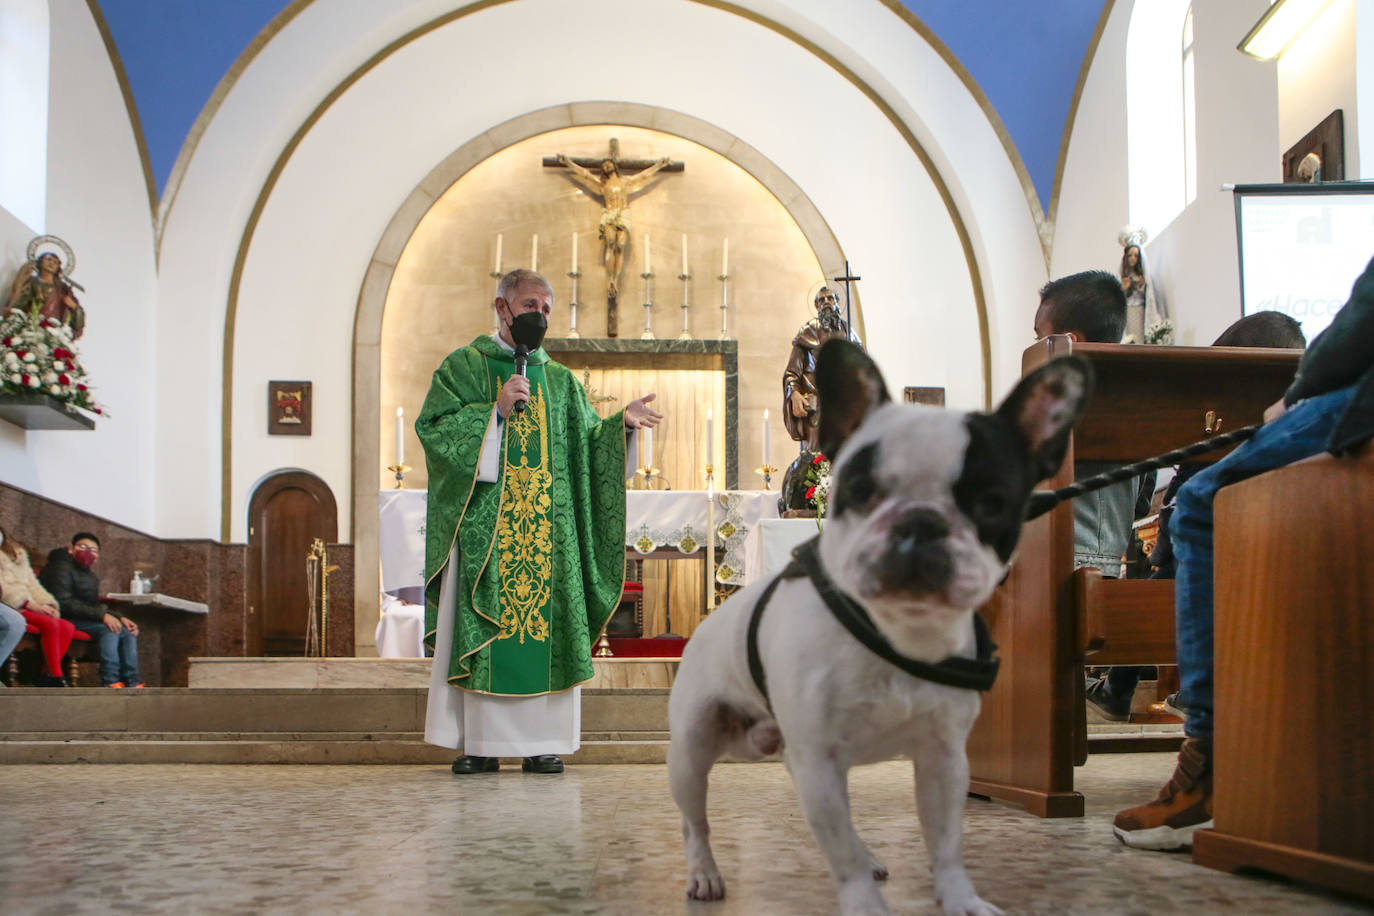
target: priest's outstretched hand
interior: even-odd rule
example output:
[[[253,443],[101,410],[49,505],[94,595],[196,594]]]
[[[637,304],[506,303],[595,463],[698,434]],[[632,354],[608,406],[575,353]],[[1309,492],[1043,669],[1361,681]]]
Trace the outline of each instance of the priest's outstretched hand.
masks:
[[[626,429],[651,428],[658,425],[664,415],[649,407],[648,403],[656,398],[656,393],[650,393],[627,404],[623,413]]]

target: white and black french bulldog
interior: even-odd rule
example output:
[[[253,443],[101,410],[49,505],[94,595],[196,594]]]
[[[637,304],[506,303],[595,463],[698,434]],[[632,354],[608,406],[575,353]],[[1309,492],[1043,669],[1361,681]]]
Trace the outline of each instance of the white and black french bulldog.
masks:
[[[695,629],[671,691],[669,770],[672,794],[682,813],[690,899],[723,898],[725,884],[711,852],[706,807],[709,770],[723,754],[755,759],[781,750],[813,834],[831,865],[843,914],[888,913],[875,881],[887,875],[854,830],[849,810],[846,773],[853,766],[905,755],[913,759],[919,818],[934,870],[935,895],[947,914],[1001,913],[978,896],[962,863],[962,818],[969,781],[965,742],[996,668],[986,629],[973,610],[987,600],[1008,570],[1031,488],[1062,463],[1070,430],[1086,403],[1092,384],[1090,365],[1077,356],[1054,360],[1022,380],[995,413],[974,413],[891,403],[877,368],[861,349],[841,339],[824,345],[815,372],[821,407],[820,447],[835,459],[828,508],[820,540],[800,549],[786,571],[742,589]]]

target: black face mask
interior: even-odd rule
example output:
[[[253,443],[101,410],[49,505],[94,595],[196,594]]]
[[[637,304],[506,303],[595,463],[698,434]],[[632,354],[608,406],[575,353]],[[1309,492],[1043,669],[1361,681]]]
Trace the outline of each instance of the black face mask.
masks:
[[[547,318],[540,312],[524,312],[513,319],[510,324],[510,331],[512,339],[517,346],[522,345],[532,352],[540,347],[548,327]]]

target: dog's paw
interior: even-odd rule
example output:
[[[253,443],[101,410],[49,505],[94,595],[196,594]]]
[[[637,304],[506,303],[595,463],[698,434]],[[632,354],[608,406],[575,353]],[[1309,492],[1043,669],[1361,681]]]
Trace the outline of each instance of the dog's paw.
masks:
[[[686,895],[688,899],[709,901],[723,899],[725,895],[725,884],[723,878],[717,869],[712,868],[695,870],[690,873],[688,877]]]
[[[867,878],[849,882],[839,888],[840,912],[845,916],[890,916],[890,912],[876,886]]]
[[[942,901],[944,916],[1004,916],[1004,911],[974,895],[956,900],[948,900]]]

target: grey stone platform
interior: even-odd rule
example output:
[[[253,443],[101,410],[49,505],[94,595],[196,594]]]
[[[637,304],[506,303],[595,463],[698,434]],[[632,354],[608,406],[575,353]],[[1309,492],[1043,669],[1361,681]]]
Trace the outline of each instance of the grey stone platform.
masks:
[[[0,764],[72,763],[363,764],[446,764],[456,752],[424,744],[422,738],[427,691],[423,688],[150,688],[139,690],[13,688],[0,693]],[[569,763],[663,763],[667,756],[667,688],[583,689],[583,740],[580,752],[566,758]]]

